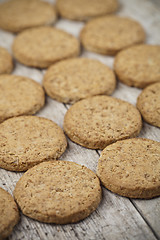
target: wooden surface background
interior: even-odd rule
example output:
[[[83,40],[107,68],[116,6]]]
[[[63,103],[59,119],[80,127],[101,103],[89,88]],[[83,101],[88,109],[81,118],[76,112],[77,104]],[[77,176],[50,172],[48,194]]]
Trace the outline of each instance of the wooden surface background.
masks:
[[[122,239],[151,240],[160,239],[160,197],[149,200],[134,200],[119,196],[103,188],[103,199],[97,210],[86,219],[76,224],[60,225],[40,223],[22,215],[19,223],[14,229],[13,234],[7,239],[12,240],[19,240],[24,239],[28,240],[51,239],[60,240],[71,239],[103,240],[101,239],[116,240]],[[140,22],[146,31],[147,35],[147,43],[154,44],[160,44],[160,0],[120,0],[121,7],[117,14],[121,16],[128,16]],[[96,171],[97,162],[101,151],[89,150],[73,143],[68,138],[68,148],[61,158],[65,160],[72,161],[82,164],[94,171]],[[45,107],[36,115],[45,117],[54,121],[62,127],[64,116],[69,106],[55,101],[47,96]],[[127,101],[135,105],[137,97],[141,91],[140,89],[132,88],[117,82],[117,87],[113,96]],[[12,193],[17,182],[23,173],[16,173],[0,169],[0,186]],[[27,76],[41,83],[45,70],[33,68],[29,68],[15,61],[15,68],[13,74]],[[84,23],[59,19],[55,26],[68,32],[77,37]],[[140,136],[160,141],[160,129],[144,123]],[[16,35],[0,30],[0,46],[7,48],[11,53],[11,46],[15,36]],[[113,61],[113,57],[104,56],[88,52],[83,50],[81,56],[91,58],[97,59],[109,66],[112,67]],[[50,2],[55,2],[51,0]]]

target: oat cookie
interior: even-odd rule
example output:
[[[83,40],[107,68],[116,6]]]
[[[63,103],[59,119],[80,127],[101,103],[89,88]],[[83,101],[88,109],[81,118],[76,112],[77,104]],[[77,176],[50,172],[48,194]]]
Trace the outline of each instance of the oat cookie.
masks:
[[[141,25],[137,22],[134,20],[127,18],[116,16],[103,16],[105,17],[100,17],[92,20],[87,23],[82,30],[80,36],[81,41],[83,45],[87,50],[95,52],[102,54],[110,55],[114,55],[119,51],[123,49],[132,45],[144,42],[145,38],[145,34],[143,29]]]
[[[58,0],[56,5],[58,11],[62,17],[73,20],[87,20],[90,18],[91,18],[107,14],[115,12],[118,8],[118,1],[116,0]]]
[[[119,53],[118,54],[115,59],[114,66],[115,71],[120,81],[127,85],[136,87],[143,88],[150,84],[160,81],[160,45],[149,45],[141,44],[124,50]]]
[[[8,237],[11,233],[15,225],[18,223],[19,219],[19,212],[16,204],[13,198],[8,192],[1,188],[0,189],[0,239],[4,239]]]
[[[104,149],[108,145],[118,140],[137,136],[141,130],[142,124],[141,117],[139,111],[131,104],[122,100],[107,96],[96,96],[86,99],[82,100],[74,104],[67,112],[64,119],[64,129],[69,138],[73,141],[85,147],[93,149]]]
[[[1,75],[0,78],[0,122],[2,122],[6,119],[16,116],[25,115],[30,115],[34,114],[42,108],[45,102],[45,98],[43,89],[40,85],[40,84],[31,79],[21,76],[11,75],[5,74],[7,75]]]
[[[59,158],[66,149],[67,143],[65,136],[61,128],[55,123],[51,120],[35,116],[21,116],[19,117],[15,117],[7,120],[0,125],[0,167],[8,170],[15,171],[24,171],[41,162],[51,160],[55,160]]]
[[[115,90],[116,84],[115,76],[112,70],[107,67],[107,66],[96,60],[89,59],[85,58],[73,58],[75,59],[70,59],[59,62],[50,67],[47,71],[44,77],[43,84],[47,94],[52,98],[65,103],[73,103],[81,99],[96,95],[105,94],[109,95]]]
[[[28,28],[45,25],[48,25],[54,23],[56,19],[56,12],[54,7],[50,4],[46,2],[38,0],[11,0],[0,4],[0,28],[1,28],[5,30],[13,32],[18,32]]]
[[[141,113],[143,117],[144,120],[152,125],[159,127],[160,127],[160,82],[158,82],[147,87],[142,91],[137,100],[137,107]]]
[[[20,208],[24,214],[36,220],[49,223],[64,224],[77,222],[87,217],[96,209],[100,202],[101,198],[101,189],[99,180],[94,172],[84,166],[72,162],[62,161],[58,161],[52,162],[50,161],[41,163],[30,169],[25,173],[18,182],[15,188],[14,193],[15,198]]]
[[[98,168],[97,173],[103,185],[110,190],[120,195],[133,198],[144,198],[148,199],[160,195],[160,174],[159,176],[160,168],[160,143],[152,140],[139,138],[134,138],[132,139],[122,140],[108,146],[103,150],[98,163]]]
[[[67,58],[74,57],[79,55],[80,47],[79,41],[73,36],[61,30],[51,27],[47,26],[45,27],[41,27],[29,29],[22,32],[15,38],[13,45],[13,54],[17,60],[25,65],[35,67],[45,68],[58,61]]]
[[[1,47],[0,48],[0,74],[11,73],[11,72],[13,68],[13,64],[11,55],[9,53],[5,48]]]

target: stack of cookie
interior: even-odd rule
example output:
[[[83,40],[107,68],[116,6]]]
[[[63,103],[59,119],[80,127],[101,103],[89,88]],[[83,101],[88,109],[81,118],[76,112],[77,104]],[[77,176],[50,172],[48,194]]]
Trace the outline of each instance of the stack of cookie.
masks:
[[[120,195],[133,198],[143,198],[148,199],[160,195],[160,143],[147,139],[137,138],[142,128],[142,116],[145,121],[160,128],[160,46],[144,44],[146,36],[144,29],[138,22],[132,19],[115,15],[108,15],[117,11],[119,5],[116,0],[57,0],[56,6],[39,0],[12,0],[0,4],[0,27],[5,30],[17,33],[12,46],[13,55],[16,61],[27,66],[41,69],[48,68],[44,75],[42,86],[30,78],[10,74],[13,69],[13,61],[6,49],[0,47],[0,167],[10,171],[27,171],[17,183],[14,193],[14,197],[23,214],[42,222],[62,224],[77,222],[89,216],[98,206],[102,197],[100,182],[108,189]],[[86,148],[103,150],[98,163],[97,175],[88,168],[72,162],[58,160],[65,151],[67,146],[67,141],[63,131],[57,124],[48,119],[31,115],[36,114],[41,108],[45,107],[45,93],[52,99],[67,104],[73,104],[69,109],[64,117],[63,127],[66,134],[72,141]],[[6,220],[0,218],[0,238],[8,237],[19,218],[18,209],[16,204],[9,194],[0,188],[0,205]],[[145,88],[137,99],[137,108],[128,102],[109,96],[116,90],[116,76],[123,83],[132,87]],[[64,18],[79,21],[87,21],[80,34],[80,40],[66,32],[51,26],[58,19],[57,14]],[[78,57],[81,53],[80,42],[86,50],[100,54],[114,56],[114,70],[97,60],[88,58]],[[8,218],[8,212],[12,218]]]

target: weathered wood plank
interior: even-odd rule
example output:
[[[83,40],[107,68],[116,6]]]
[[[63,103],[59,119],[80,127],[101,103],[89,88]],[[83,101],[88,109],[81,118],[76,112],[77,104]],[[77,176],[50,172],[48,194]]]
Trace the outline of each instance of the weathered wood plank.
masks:
[[[13,240],[28,239],[26,240],[37,239],[101,239],[149,239],[151,240],[156,238],[148,225],[156,232],[157,238],[160,237],[159,223],[160,215],[160,209],[157,207],[160,206],[160,198],[156,198],[151,200],[130,200],[126,198],[118,196],[103,188],[103,200],[98,208],[91,216],[77,224],[73,224],[61,226],[57,225],[40,223],[21,215],[21,221],[16,227],[13,233],[9,238]],[[151,1],[147,0],[120,0],[122,6],[118,14],[124,16],[130,16],[140,21],[148,33],[147,38],[148,43],[156,44],[160,43],[160,37],[159,33],[160,25],[160,10]],[[83,164],[95,172],[99,156],[96,151],[87,149],[75,144],[68,140],[69,144],[67,150],[61,158],[63,160],[74,161],[80,164]],[[46,106],[36,115],[50,118],[62,127],[64,115],[67,109],[64,105],[47,97]],[[132,103],[132,104],[136,104],[136,99],[140,92],[139,89],[128,87],[118,82],[117,88],[113,96],[123,99]],[[15,173],[0,169],[0,185],[11,193],[22,174],[23,173]],[[41,83],[43,77],[44,71],[33,68],[29,68],[18,63],[15,63],[15,69],[13,74],[24,75],[32,78]],[[74,22],[61,19],[57,22],[56,27],[63,29],[78,37],[79,33],[84,23],[80,22]],[[145,123],[140,136],[150,138],[159,141],[160,129],[151,126]],[[4,31],[0,31],[0,45],[7,48],[11,53],[11,45],[14,38],[13,34]],[[91,53],[83,50],[82,56],[98,59],[107,65],[111,67],[113,66],[113,58]]]

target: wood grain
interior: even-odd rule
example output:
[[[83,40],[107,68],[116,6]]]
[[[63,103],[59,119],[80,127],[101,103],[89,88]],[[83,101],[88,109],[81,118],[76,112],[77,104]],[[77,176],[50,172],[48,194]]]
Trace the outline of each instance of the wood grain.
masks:
[[[133,200],[123,197],[118,196],[103,188],[103,199],[99,207],[90,217],[76,224],[62,225],[64,226],[40,223],[21,215],[21,221],[15,228],[12,234],[8,239],[11,240],[17,240],[24,239],[29,240],[36,239],[53,239],[57,240],[74,239],[100,240],[105,239],[126,239],[147,240],[160,239],[160,230],[159,226],[160,212],[160,197],[150,200]],[[121,7],[117,15],[132,17],[141,23],[147,32],[147,43],[156,44],[160,44],[160,37],[159,33],[160,25],[160,5],[154,0],[153,2],[148,0],[120,0]],[[95,172],[100,152],[101,151],[90,150],[82,147],[72,142],[68,138],[68,147],[66,152],[62,155],[61,159],[64,160],[73,161],[86,166]],[[48,97],[47,96],[45,107],[36,115],[48,118],[56,122],[59,126],[63,127],[63,119],[66,112],[70,106],[55,101]],[[141,91],[140,89],[133,88],[126,86],[119,82],[113,96],[127,101],[135,105],[137,97]],[[22,175],[22,173],[16,173],[0,169],[0,186],[12,193],[17,182]],[[15,61],[15,69],[13,73],[14,74],[27,76],[41,83],[45,71],[33,68],[29,68],[20,64]],[[61,19],[56,23],[56,27],[64,30],[78,37],[79,33],[84,23],[80,22],[74,22],[62,19]],[[144,123],[140,136],[160,141],[160,129]],[[0,31],[0,46],[6,47],[11,53],[11,46],[15,35],[4,31]],[[113,66],[113,57],[103,56],[82,50],[82,56],[97,59],[111,67]]]

